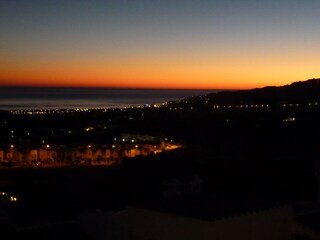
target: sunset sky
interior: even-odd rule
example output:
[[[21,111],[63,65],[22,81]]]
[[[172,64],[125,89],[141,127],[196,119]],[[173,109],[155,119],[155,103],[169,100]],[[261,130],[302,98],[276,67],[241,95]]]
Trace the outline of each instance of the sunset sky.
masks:
[[[86,0],[0,0],[0,85],[17,85],[113,87],[146,88],[232,89],[240,89],[287,84],[296,81],[320,77],[320,0],[220,0],[180,0],[106,0],[102,1]]]

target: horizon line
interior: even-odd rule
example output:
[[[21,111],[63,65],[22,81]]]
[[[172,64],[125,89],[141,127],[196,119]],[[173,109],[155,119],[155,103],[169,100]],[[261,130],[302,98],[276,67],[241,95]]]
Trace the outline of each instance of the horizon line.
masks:
[[[138,90],[162,90],[183,91],[232,91],[243,90],[241,89],[229,89],[227,88],[223,89],[203,88],[176,88],[156,87],[155,88],[149,87],[110,87],[104,86],[106,87],[100,86],[65,86],[45,85],[34,85],[36,86],[28,85],[0,85],[0,88],[33,88],[37,89],[43,88],[50,89],[117,89]]]

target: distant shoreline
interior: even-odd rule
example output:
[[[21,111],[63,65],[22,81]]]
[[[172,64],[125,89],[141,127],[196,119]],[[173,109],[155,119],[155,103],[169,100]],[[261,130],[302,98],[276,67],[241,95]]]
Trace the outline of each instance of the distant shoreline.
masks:
[[[111,89],[83,88],[38,88],[28,87],[24,88],[18,87],[0,87],[0,110],[15,110],[22,109],[27,110],[50,109],[68,109],[87,108],[91,109],[98,108],[116,108],[138,106],[142,106],[148,104],[159,104],[171,101],[175,101],[194,96],[203,95],[214,92],[211,90],[180,90],[148,89]]]

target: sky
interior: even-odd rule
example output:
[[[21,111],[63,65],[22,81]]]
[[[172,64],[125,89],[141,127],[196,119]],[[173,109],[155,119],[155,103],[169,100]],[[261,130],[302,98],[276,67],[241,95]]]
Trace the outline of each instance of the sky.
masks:
[[[206,89],[243,89],[267,86],[279,86],[302,80],[319,77],[320,26],[320,1],[316,0],[199,0],[100,0],[0,0],[0,86],[63,86],[88,87],[157,88]]]

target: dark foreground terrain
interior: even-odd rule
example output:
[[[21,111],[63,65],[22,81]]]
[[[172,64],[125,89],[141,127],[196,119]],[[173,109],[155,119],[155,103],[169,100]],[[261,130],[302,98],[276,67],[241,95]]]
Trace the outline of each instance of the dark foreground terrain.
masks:
[[[219,215],[227,215],[234,207],[232,214],[271,205],[293,204],[299,202],[316,202],[318,197],[319,147],[320,127],[319,123],[320,115],[319,80],[311,80],[305,83],[300,83],[280,88],[272,88],[208,95],[165,104],[160,107],[96,110],[81,112],[45,113],[2,112],[0,124],[1,137],[0,142],[1,148],[8,148],[12,145],[23,150],[49,143],[52,148],[66,146],[114,144],[121,136],[131,134],[145,136],[155,136],[181,144],[186,147],[147,156],[123,159],[117,166],[30,168],[2,167],[0,171],[0,192],[9,193],[2,198],[0,209],[18,226],[31,226],[46,222],[67,221],[77,218],[84,211],[104,212],[121,210],[128,206],[135,206],[158,209],[168,202],[176,202],[168,210],[174,212],[184,206],[180,213],[187,212],[196,216],[205,215],[211,210],[192,210],[186,202],[193,201],[192,205],[205,206],[209,203],[217,203]],[[198,179],[197,191],[190,194],[186,189],[191,179]],[[174,191],[169,192],[169,199],[166,190],[174,185]],[[9,196],[18,198],[10,201]]]

